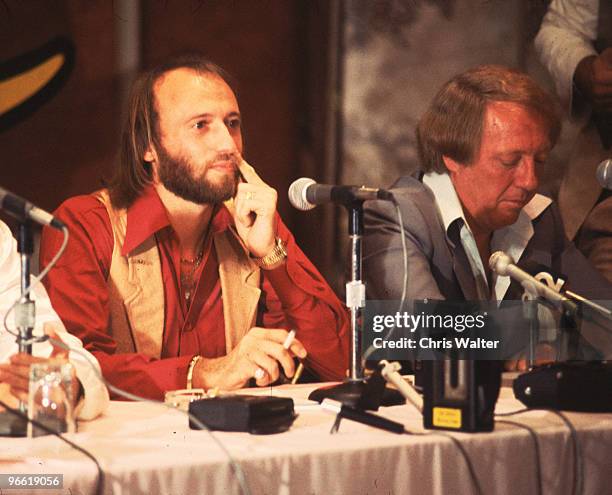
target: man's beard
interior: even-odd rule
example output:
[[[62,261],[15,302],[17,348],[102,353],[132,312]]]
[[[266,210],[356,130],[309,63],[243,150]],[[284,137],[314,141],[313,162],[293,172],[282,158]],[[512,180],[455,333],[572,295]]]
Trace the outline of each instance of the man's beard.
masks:
[[[206,167],[200,177],[194,177],[193,168],[190,161],[182,156],[178,157],[171,156],[164,147],[160,146],[158,150],[158,172],[161,183],[171,192],[185,200],[200,204],[217,204],[234,197],[236,193],[239,175],[236,157],[230,154],[220,154],[212,160],[206,163]],[[216,161],[231,160],[235,166],[233,174],[225,174],[218,183],[211,183],[206,176],[208,170]]]

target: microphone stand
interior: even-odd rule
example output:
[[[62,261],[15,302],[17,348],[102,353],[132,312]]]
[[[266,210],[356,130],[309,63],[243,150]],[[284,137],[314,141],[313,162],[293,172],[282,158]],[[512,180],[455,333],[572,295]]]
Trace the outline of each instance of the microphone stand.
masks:
[[[362,247],[363,225],[363,201],[357,201],[353,206],[348,208],[349,212],[349,235],[351,242],[351,280],[346,285],[346,305],[350,309],[351,317],[351,337],[349,372],[349,380],[354,381],[359,381],[363,379],[363,369],[361,359],[361,339],[363,328],[363,323],[362,312],[365,305],[365,283],[361,280],[362,274]]]
[[[535,364],[535,349],[539,332],[538,303],[548,308],[561,310],[561,317],[560,324],[561,332],[557,342],[557,359],[561,358],[559,353],[564,352],[565,360],[578,359],[578,355],[582,323],[585,321],[600,325],[604,322],[612,322],[612,311],[571,291],[566,291],[565,295],[570,298],[564,303],[559,305],[539,296],[538,290],[534,285],[523,281],[524,294],[523,299],[526,303],[524,311],[525,317],[529,319],[530,325],[528,359],[529,367],[533,368]]]
[[[529,370],[533,369],[536,361],[536,349],[539,333],[539,325],[538,308],[540,304],[547,308],[555,308],[554,304],[544,298],[540,297],[537,288],[532,284],[527,281],[522,283],[524,290],[522,299],[525,303],[524,310],[524,315],[529,321],[529,343],[527,359]],[[577,317],[582,316],[578,306],[572,307],[565,307],[561,306],[561,318],[560,325],[562,330],[560,335],[557,340],[557,359],[559,359],[561,349],[565,349],[568,354],[575,357],[578,347],[579,323]]]
[[[19,224],[18,239],[18,252],[20,253],[21,273],[20,283],[21,295],[20,300],[15,309],[16,313],[16,325],[19,332],[18,346],[20,353],[32,354],[32,334],[35,323],[35,304],[28,291],[30,284],[30,260],[34,247],[31,222],[27,221]]]
[[[20,256],[21,273],[20,282],[21,295],[19,301],[15,307],[15,321],[19,336],[17,337],[18,349],[19,353],[32,354],[32,337],[35,324],[35,303],[32,299],[28,290],[30,286],[30,259],[34,249],[32,226],[29,220],[19,223],[17,241],[17,245]],[[27,421],[4,410],[0,415],[0,436],[23,437],[27,435]],[[26,415],[27,412],[27,404],[19,400],[19,411]]]
[[[605,307],[568,290],[564,294],[570,298],[572,304],[567,307],[563,313],[560,327],[564,330],[562,334],[562,343],[567,354],[568,359],[579,359],[578,353],[580,349],[580,338],[583,332],[582,328],[583,324],[596,327],[607,329],[608,333],[612,328],[612,311]]]
[[[351,333],[349,363],[349,374],[343,383],[314,390],[309,396],[310,400],[321,402],[325,399],[333,399],[343,404],[362,409],[368,409],[377,410],[381,404],[386,405],[402,404],[406,402],[398,391],[386,388],[384,381],[375,380],[365,381],[363,368],[361,342],[363,327],[363,312],[366,296],[365,283],[361,280],[362,274],[362,264],[363,212],[363,200],[352,200],[344,203],[349,215],[349,221],[348,230],[351,243],[351,279],[346,285],[346,304],[351,314]]]
[[[530,283],[523,283],[524,292],[522,298],[525,304],[523,310],[525,318],[527,318],[529,322],[529,343],[527,360],[529,369],[533,368],[535,364],[536,344],[539,333],[538,304],[538,292]]]

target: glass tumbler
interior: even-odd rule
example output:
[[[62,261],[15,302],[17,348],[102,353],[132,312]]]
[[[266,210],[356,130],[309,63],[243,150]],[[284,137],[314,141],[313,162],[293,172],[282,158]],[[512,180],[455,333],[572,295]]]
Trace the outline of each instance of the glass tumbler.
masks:
[[[42,424],[53,431],[59,433],[75,433],[76,425],[74,414],[74,380],[76,379],[73,366],[66,361],[50,360],[43,363],[32,364],[30,369],[29,386],[28,417]],[[51,434],[29,421],[28,426],[28,436],[33,437]]]

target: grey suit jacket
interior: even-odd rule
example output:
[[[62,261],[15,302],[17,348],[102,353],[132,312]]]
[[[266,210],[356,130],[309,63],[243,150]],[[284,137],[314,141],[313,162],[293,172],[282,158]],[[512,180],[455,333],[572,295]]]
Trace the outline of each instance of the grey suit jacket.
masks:
[[[447,235],[432,191],[414,176],[403,176],[395,183],[391,189],[401,208],[408,254],[408,270],[407,299],[444,299],[452,301],[473,301],[478,299],[475,281],[467,258],[458,236],[451,232]],[[612,285],[592,267],[584,257],[566,237],[558,210],[553,203],[533,223],[534,233],[517,264],[522,265],[533,263],[549,267],[552,273],[563,274],[567,282],[564,287],[590,299],[612,301]],[[402,249],[396,212],[392,203],[381,201],[366,202],[365,211],[364,268],[368,299],[400,300],[403,286],[403,268]],[[597,348],[609,348],[612,343],[612,333],[603,329],[594,329],[595,335],[585,336],[583,327],[583,335]],[[518,283],[512,281],[503,300],[520,300],[523,289]]]

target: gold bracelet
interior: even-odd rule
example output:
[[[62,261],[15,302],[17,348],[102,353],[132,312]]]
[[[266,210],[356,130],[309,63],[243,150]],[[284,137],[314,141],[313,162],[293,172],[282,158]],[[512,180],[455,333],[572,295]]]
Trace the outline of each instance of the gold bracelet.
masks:
[[[251,258],[257,266],[265,270],[272,270],[282,265],[287,257],[287,252],[285,243],[280,237],[276,237],[275,242],[275,246],[271,252],[262,257],[253,257]]]
[[[201,355],[195,355],[191,360],[189,364],[187,375],[187,378],[186,389],[191,391],[192,387],[193,373],[196,365],[197,363],[202,357]]]

